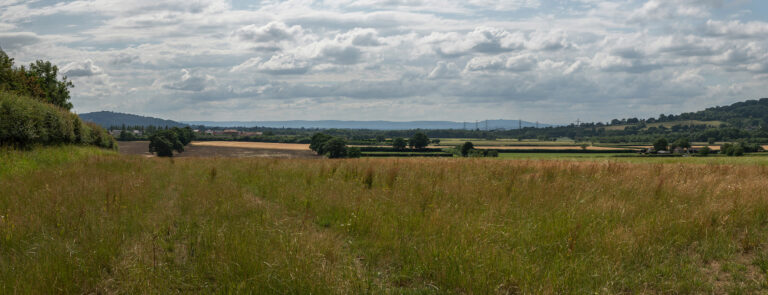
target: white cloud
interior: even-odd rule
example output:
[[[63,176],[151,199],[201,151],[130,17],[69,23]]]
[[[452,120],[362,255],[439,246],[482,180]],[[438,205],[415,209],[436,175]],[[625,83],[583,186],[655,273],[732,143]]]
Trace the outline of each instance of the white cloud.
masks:
[[[442,61],[439,61],[432,71],[428,75],[428,79],[443,79],[458,78],[460,75],[460,70],[456,64]]]
[[[73,62],[68,64],[61,68],[61,72],[66,75],[70,77],[82,77],[98,75],[102,73],[101,68],[93,64],[93,60],[87,59],[80,62]]]
[[[216,82],[215,78],[209,75],[194,74],[186,69],[182,69],[181,72],[182,74],[179,79],[168,83],[163,84],[163,88],[174,90],[190,91],[194,92],[198,92],[202,91],[211,86]]]
[[[233,33],[242,40],[260,43],[275,42],[295,40],[294,39],[299,35],[303,33],[302,27],[297,25],[288,27],[285,23],[274,21],[262,26],[260,26],[253,24],[242,27]]]
[[[113,107],[141,113],[203,115],[211,117],[175,119],[249,119],[253,116],[281,116],[287,120],[298,114],[319,115],[316,106],[344,119],[390,119],[410,116],[393,110],[419,110],[430,119],[444,119],[449,113],[467,119],[524,115],[555,123],[570,115],[608,119],[634,112],[631,116],[656,115],[662,106],[665,113],[685,110],[695,102],[726,102],[763,94],[768,72],[768,23],[745,18],[744,10],[756,7],[747,1],[693,0],[546,1],[530,0],[322,0],[259,1],[246,5],[224,0],[119,1],[115,0],[80,0],[65,2],[0,1],[0,45],[23,65],[38,59],[51,60],[74,79],[73,101],[78,112]],[[335,101],[346,104],[338,109],[361,109],[360,113],[339,113],[328,109]],[[578,114],[578,109],[601,112]],[[458,113],[452,109],[468,109]]]
[[[720,21],[708,20],[706,23],[706,33],[715,36],[724,36],[730,38],[737,38],[764,37],[768,36],[768,23],[759,21],[743,22],[737,20],[727,21]]]

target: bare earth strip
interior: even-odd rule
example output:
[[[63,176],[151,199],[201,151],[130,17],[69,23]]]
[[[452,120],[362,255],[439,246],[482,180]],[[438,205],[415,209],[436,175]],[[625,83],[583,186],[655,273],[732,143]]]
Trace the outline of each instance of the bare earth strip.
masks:
[[[225,141],[201,141],[189,143],[192,146],[202,146],[225,147],[248,148],[265,149],[288,150],[304,150],[309,151],[309,144],[278,143],[256,142],[247,142]]]

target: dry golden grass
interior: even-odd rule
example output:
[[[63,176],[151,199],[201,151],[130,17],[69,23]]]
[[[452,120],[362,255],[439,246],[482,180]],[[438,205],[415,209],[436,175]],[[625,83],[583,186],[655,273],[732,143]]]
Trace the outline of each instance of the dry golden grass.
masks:
[[[196,141],[189,144],[195,146],[202,146],[225,147],[249,148],[260,149],[266,149],[289,150],[309,150],[309,144],[278,143],[258,142],[247,142],[225,141]]]
[[[273,294],[448,293],[452,294],[725,293],[763,293],[767,292],[768,248],[768,167],[760,165],[654,164],[585,161],[465,159],[172,159],[98,155],[37,170],[0,176],[0,285],[0,293],[248,293]]]

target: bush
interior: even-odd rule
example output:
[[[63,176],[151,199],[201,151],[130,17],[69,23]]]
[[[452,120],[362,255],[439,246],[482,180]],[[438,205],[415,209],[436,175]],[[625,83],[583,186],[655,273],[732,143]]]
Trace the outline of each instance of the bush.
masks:
[[[393,139],[393,148],[396,150],[404,150],[407,144],[406,140],[403,138],[397,138]]]
[[[701,156],[708,156],[711,151],[712,150],[708,147],[707,146],[700,148],[698,151],[698,155]]]
[[[347,157],[350,158],[360,158],[362,155],[361,149],[357,147],[349,147],[347,150]]]
[[[469,156],[470,151],[474,149],[474,146],[472,142],[466,142],[462,145],[461,145],[459,149],[462,156],[467,157],[465,156]]]
[[[22,148],[26,148],[36,145],[77,144],[93,145],[105,148],[117,148],[114,140],[103,128],[95,124],[85,123],[76,115],[54,105],[42,102],[32,98],[0,90],[0,145],[12,146]]]
[[[338,137],[334,137],[327,141],[323,145],[323,150],[325,151],[325,155],[329,158],[342,158],[347,157],[347,152],[346,141],[342,138]]]
[[[180,153],[184,151],[184,144],[181,140],[180,132],[182,132],[181,129],[175,128],[177,129],[166,130],[162,130],[157,132],[150,136],[149,152],[155,152],[158,156],[163,157],[173,157],[173,151],[176,151]]]

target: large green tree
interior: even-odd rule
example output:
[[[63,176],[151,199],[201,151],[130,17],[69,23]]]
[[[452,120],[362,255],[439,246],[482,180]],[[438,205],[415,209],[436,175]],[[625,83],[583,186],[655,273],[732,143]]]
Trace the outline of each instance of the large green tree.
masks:
[[[465,142],[460,148],[461,155],[465,157],[469,155],[472,150],[474,150],[474,146],[472,142]]]
[[[179,136],[175,130],[171,129],[172,130],[161,130],[154,133],[150,138],[149,151],[152,152],[157,153],[158,156],[163,157],[173,157],[173,151],[182,152],[184,151],[184,144],[180,141]]]
[[[404,150],[407,145],[407,143],[405,139],[403,138],[398,138],[400,137],[393,139],[393,148],[397,150]]]
[[[325,143],[331,139],[332,137],[329,135],[322,133],[316,133],[311,137],[310,144],[310,149],[315,152],[319,155],[324,155],[325,153],[324,147]]]
[[[429,138],[425,133],[421,132],[415,132],[417,133],[413,134],[409,141],[409,144],[412,148],[419,149],[425,148],[429,143],[430,142]]]
[[[323,145],[323,150],[325,151],[325,155],[329,158],[343,158],[347,156],[347,152],[346,141],[342,138],[338,137],[334,137],[327,141]]]
[[[70,98],[69,88],[75,87],[70,80],[69,82],[66,76],[59,78],[59,70],[57,66],[48,61],[37,60],[35,63],[30,64],[28,69],[22,66],[18,68],[14,67],[14,59],[9,57],[4,51],[0,50],[0,90],[8,90],[23,95],[27,95],[48,103],[70,110],[73,105],[69,102]]]

